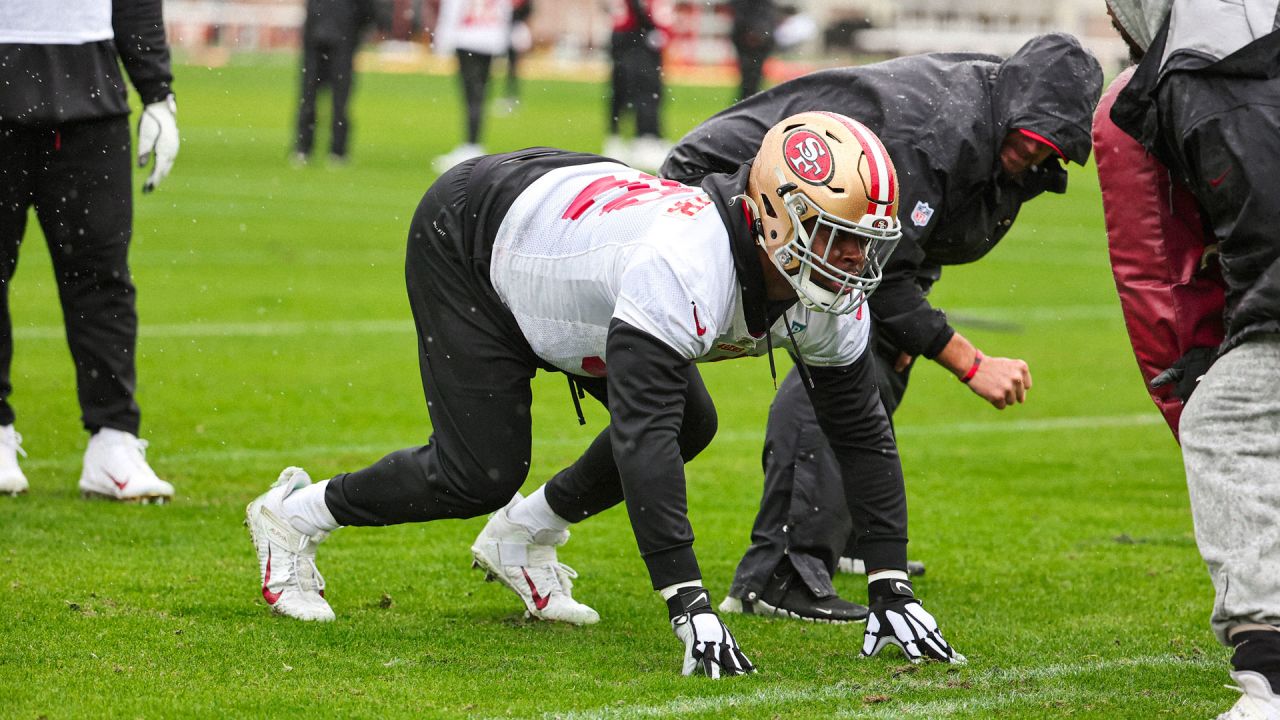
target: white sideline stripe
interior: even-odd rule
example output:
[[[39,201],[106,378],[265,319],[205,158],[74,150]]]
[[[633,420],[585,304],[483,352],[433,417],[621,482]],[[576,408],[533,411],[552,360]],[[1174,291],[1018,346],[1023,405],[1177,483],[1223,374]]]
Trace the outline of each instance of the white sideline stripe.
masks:
[[[946,688],[946,681],[920,680],[905,675],[886,681],[883,687],[866,687],[859,684],[838,683],[834,685],[810,688],[762,688],[749,693],[683,698],[656,705],[623,705],[578,712],[548,712],[532,717],[547,720],[594,720],[680,716],[686,717],[703,712],[721,712],[731,709],[741,711],[754,706],[783,703],[860,699],[862,695],[894,692],[934,687]],[[923,702],[902,702],[891,700],[882,706],[866,705],[841,711],[837,716],[844,718],[865,718],[938,717],[975,710],[992,709],[1056,695],[1065,689],[1048,688],[989,694],[988,687],[968,690],[976,696],[966,699]],[[964,678],[972,683],[1006,687],[1018,681],[1056,679],[1075,675],[1131,668],[1163,668],[1222,667],[1224,676],[1227,668],[1220,662],[1203,658],[1189,659],[1167,655],[1080,663],[1060,664],[1022,669],[996,669],[980,671]]]
[[[406,317],[402,319],[333,321],[325,322],[198,322],[161,324],[144,322],[140,326],[140,335],[145,338],[176,338],[197,337],[278,336],[320,334],[369,334],[414,331],[412,319]],[[955,314],[970,318],[1044,323],[1059,321],[1102,320],[1121,320],[1121,314],[1118,305],[1093,305],[1048,306],[1019,308],[995,307],[953,307],[947,309]],[[14,326],[14,337],[20,339],[61,339],[66,336],[63,326]]]
[[[999,422],[980,422],[922,425],[899,425],[899,436],[938,436],[970,434],[1017,433],[1120,427],[1133,427],[1163,424],[1162,416],[1154,412],[1128,415],[1067,417]],[[329,444],[281,448],[212,448],[169,453],[162,447],[153,448],[153,457],[161,467],[185,461],[229,461],[276,460],[305,465],[311,458],[344,455],[382,456],[406,446],[393,440],[385,443]],[[572,437],[538,438],[535,427],[534,452],[541,448],[586,447],[593,436],[589,431]],[[722,444],[763,443],[764,426],[756,431],[719,432],[714,441]],[[80,460],[79,453],[38,459],[24,459],[21,464],[27,468],[48,468]],[[588,422],[605,420],[602,411],[597,419],[588,412]],[[420,439],[423,444],[427,439],[425,433]],[[426,412],[424,407],[423,416],[425,424]]]

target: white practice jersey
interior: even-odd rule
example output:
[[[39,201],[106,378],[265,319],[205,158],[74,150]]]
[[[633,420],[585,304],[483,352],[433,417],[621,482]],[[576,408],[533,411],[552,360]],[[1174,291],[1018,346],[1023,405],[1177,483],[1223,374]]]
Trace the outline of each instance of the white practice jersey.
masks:
[[[711,198],[700,189],[657,178],[617,163],[601,162],[560,168],[545,174],[520,194],[501,223],[493,250],[490,280],[536,354],[560,370],[579,375],[604,376],[606,336],[614,317],[660,340],[681,356],[698,363],[766,353],[766,337],[753,337],[747,329],[728,233]],[[867,346],[870,314],[861,309],[845,316],[809,311],[797,304],[771,327],[775,347],[791,348],[783,318],[791,323],[799,354],[812,366],[844,366],[857,360]]]
[[[0,0],[0,44],[79,44],[110,39],[114,37],[112,22],[112,0]]]
[[[505,55],[509,49],[513,0],[442,0],[433,44],[437,53],[450,54],[457,50],[495,56]]]

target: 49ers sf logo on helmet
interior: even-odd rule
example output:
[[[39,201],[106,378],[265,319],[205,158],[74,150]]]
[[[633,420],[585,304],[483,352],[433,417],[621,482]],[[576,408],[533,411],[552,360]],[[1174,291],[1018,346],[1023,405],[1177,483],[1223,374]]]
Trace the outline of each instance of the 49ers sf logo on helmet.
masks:
[[[803,180],[814,185],[825,185],[833,175],[833,162],[830,150],[824,139],[811,130],[800,128],[787,135],[782,146],[786,161],[795,174]]]

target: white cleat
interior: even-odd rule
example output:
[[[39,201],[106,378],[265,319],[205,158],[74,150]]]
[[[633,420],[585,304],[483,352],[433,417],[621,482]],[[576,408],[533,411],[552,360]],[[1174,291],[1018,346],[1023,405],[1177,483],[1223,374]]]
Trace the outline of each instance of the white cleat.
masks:
[[[1237,689],[1243,693],[1235,705],[1226,712],[1218,716],[1217,720],[1280,720],[1280,696],[1274,693],[1267,678],[1259,673],[1251,671],[1231,672],[1231,677],[1238,683]]]
[[[446,154],[436,157],[433,161],[433,167],[437,173],[442,174],[458,164],[482,156],[485,152],[479,144],[463,144]]]
[[[29,485],[27,480],[18,463],[18,454],[26,458],[26,453],[21,446],[22,436],[15,431],[13,425],[0,426],[0,495],[16,496],[27,492]]]
[[[324,596],[325,582],[315,565],[316,547],[329,535],[309,536],[292,527],[283,510],[283,500],[296,490],[311,484],[311,479],[305,471],[295,466],[284,470],[270,489],[247,505],[245,524],[249,529],[258,559],[262,583],[261,594],[273,612],[303,621],[332,621],[336,617]]]
[[[618,161],[623,164],[630,165],[632,149],[631,142],[619,136],[613,135],[609,135],[604,141],[601,155]]]
[[[522,498],[517,494],[509,504],[491,517],[471,548],[474,558],[473,567],[485,569],[487,581],[497,580],[517,594],[525,604],[527,616],[543,620],[564,622],[576,625],[594,624],[599,621],[599,615],[594,609],[573,599],[571,592],[576,572],[556,559],[556,546],[567,542],[568,533],[551,533],[552,537],[537,538],[525,527],[509,520],[506,512]]]
[[[651,172],[657,172],[665,160],[671,149],[671,145],[661,138],[654,136],[642,136],[635,139],[631,149],[630,164],[634,168]]]
[[[130,433],[109,428],[102,428],[91,437],[85,452],[82,474],[79,481],[79,488],[83,497],[117,501],[162,504],[172,500],[174,489],[171,484],[159,478],[146,461],[145,452],[148,443]]]

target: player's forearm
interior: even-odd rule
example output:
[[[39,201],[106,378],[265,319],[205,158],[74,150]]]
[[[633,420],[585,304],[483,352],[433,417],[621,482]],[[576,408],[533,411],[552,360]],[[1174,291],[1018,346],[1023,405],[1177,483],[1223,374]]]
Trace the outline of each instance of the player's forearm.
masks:
[[[658,340],[616,319],[609,329],[607,352],[611,445],[639,550],[649,570],[655,590],[702,577],[692,548],[693,534],[687,515],[684,468],[678,441],[686,405],[687,381],[683,371],[688,361],[680,358]]]
[[[978,350],[969,340],[959,333],[955,332],[939,354],[933,359],[939,364],[958,378],[963,378],[973,366]]]

